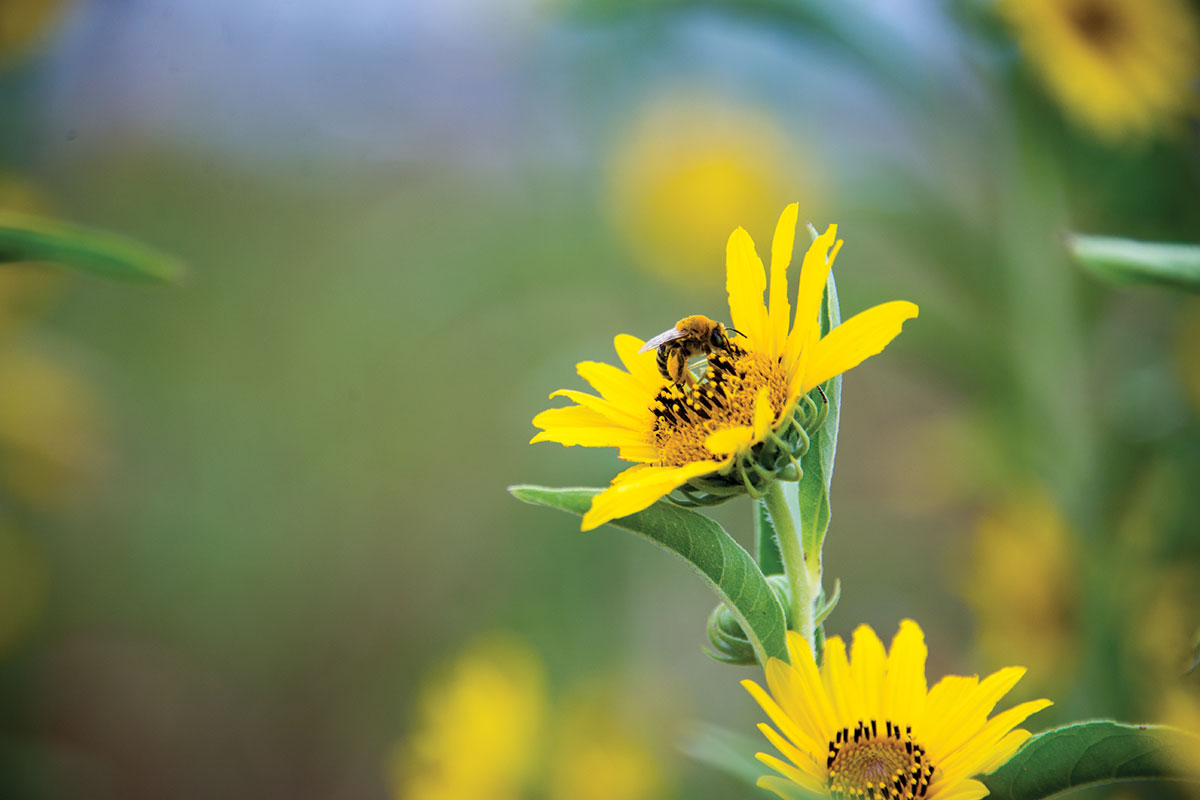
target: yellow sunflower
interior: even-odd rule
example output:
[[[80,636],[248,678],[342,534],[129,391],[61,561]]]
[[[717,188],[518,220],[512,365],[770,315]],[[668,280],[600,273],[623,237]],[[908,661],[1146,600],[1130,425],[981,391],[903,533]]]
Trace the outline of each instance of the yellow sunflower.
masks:
[[[986,787],[971,777],[992,771],[1010,759],[1031,734],[1014,726],[1052,703],[1044,699],[1023,703],[988,719],[996,704],[1024,676],[1025,668],[1007,667],[986,678],[948,676],[927,690],[925,667],[927,651],[922,630],[914,621],[904,620],[887,653],[871,627],[862,624],[855,632],[849,658],[841,637],[831,637],[826,644],[823,669],[819,671],[807,643],[795,632],[787,633],[791,664],[772,658],[764,667],[770,693],[752,681],[742,682],[778,729],[762,723],[759,728],[788,761],[761,752],[757,758],[780,774],[760,777],[758,785],[788,800],[817,796],[869,800],[975,800],[988,794]]]
[[[621,459],[639,463],[616,476],[608,489],[596,496],[582,523],[583,531],[644,509],[684,485],[745,467],[740,458],[761,445],[778,444],[791,428],[798,402],[816,387],[880,352],[899,332],[904,321],[917,316],[917,306],[907,301],[891,301],[864,311],[821,337],[819,312],[830,268],[842,244],[834,224],[814,240],[802,261],[794,323],[788,298],[787,268],[792,256],[798,209],[794,203],[783,212],[774,235],[767,303],[768,277],[749,235],[740,227],[730,235],[727,246],[727,291],[735,336],[728,347],[709,353],[703,376],[678,385],[659,374],[654,351],[641,352],[643,341],[631,335],[617,335],[614,346],[625,369],[592,361],[578,363],[578,372],[601,396],[565,389],[552,393],[573,400],[577,405],[544,411],[532,421],[541,430],[531,442],[552,441],[568,446],[617,447]],[[783,458],[791,455],[780,446]]]
[[[438,679],[422,689],[419,725],[408,741],[394,747],[390,764],[396,797],[405,800],[518,800],[525,797],[537,767],[547,714],[547,694],[543,667],[535,652],[519,640],[505,636],[495,636],[478,642]]]
[[[1184,0],[1001,0],[1000,8],[1013,26],[1031,62],[1055,97],[1077,120],[1110,142],[1146,137],[1197,106],[1194,82],[1200,69],[1200,48],[1193,16]]]
[[[806,188],[806,208],[830,194],[816,172],[817,159],[804,159],[803,145],[763,108],[728,100],[704,90],[674,89],[653,98],[634,113],[617,137],[608,173],[607,210],[615,229],[623,235],[637,263],[664,277],[692,286],[711,266],[711,254],[722,245],[726,233],[744,220],[765,221],[792,198],[798,185]]]

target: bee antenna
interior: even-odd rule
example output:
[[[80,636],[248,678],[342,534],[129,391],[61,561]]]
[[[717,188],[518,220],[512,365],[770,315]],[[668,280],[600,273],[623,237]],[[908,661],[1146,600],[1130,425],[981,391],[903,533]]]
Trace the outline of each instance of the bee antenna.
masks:
[[[745,334],[732,327],[727,327],[725,332],[736,334],[740,336],[745,336]]]

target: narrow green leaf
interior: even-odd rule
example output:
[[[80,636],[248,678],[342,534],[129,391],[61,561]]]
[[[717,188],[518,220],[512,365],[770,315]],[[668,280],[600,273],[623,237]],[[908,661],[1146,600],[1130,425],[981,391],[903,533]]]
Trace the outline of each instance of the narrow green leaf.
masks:
[[[1092,274],[1107,281],[1117,283],[1156,284],[1200,292],[1200,245],[1141,241],[1124,238],[1070,234],[1067,238],[1068,250],[1077,261]]]
[[[748,786],[755,787],[758,778],[767,771],[755,757],[755,753],[762,748],[761,743],[741,733],[710,724],[698,724],[683,733],[679,743],[681,751],[694,760],[712,767],[722,773]]]
[[[778,545],[778,541],[765,504],[760,501],[754,501],[754,527],[757,563],[764,575],[775,575],[784,573],[781,553]]]
[[[626,517],[610,521],[609,525],[633,532],[679,555],[714,591],[730,610],[751,642],[760,663],[765,663],[768,656],[787,660],[784,612],[754,560],[720,525],[702,514],[676,506],[666,501],[660,501],[645,510]],[[592,499],[601,490],[586,488],[550,488],[526,485],[509,487],[509,492],[518,499],[531,504],[555,508],[582,516],[590,508]]]
[[[1187,668],[1186,673],[1190,674],[1196,671],[1197,666],[1200,666],[1200,632],[1199,630],[1193,639],[1189,666]]]
[[[814,625],[820,627],[835,608],[840,600],[841,592],[840,578],[835,580],[833,591],[830,597],[819,604],[818,608],[814,615]]]
[[[117,235],[64,222],[8,211],[0,211],[0,264],[22,262],[52,262],[107,278],[134,281],[164,283],[176,280],[182,272],[180,264],[173,258],[133,240]]]
[[[748,737],[741,733],[717,726],[701,724],[684,733],[680,742],[680,747],[684,754],[748,786],[756,786],[760,776],[772,774],[755,756],[756,753],[767,749],[764,741]],[[789,782],[782,782],[776,785],[787,794],[788,800],[827,800],[828,795],[819,796],[804,790],[799,785]],[[769,796],[766,791],[753,796],[765,798]]]
[[[820,550],[831,520],[830,494],[838,436],[842,379],[839,374],[822,386],[829,408],[828,415],[824,424],[811,438],[809,449],[800,460],[803,474],[799,483],[799,523],[804,553],[815,553]],[[820,322],[823,335],[841,323],[840,311],[835,280],[831,270],[827,283],[825,301],[821,306]]]
[[[1179,766],[1200,751],[1200,738],[1166,726],[1121,724],[1111,721],[1088,721],[1069,725],[1033,736],[1012,759],[982,780],[995,800],[1040,800],[1082,786],[1129,780],[1160,779],[1184,779]]]

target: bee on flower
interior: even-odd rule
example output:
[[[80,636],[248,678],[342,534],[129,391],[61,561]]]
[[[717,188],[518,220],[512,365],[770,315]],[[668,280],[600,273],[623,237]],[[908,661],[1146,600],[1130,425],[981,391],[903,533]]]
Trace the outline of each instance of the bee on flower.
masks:
[[[881,351],[899,332],[904,321],[918,316],[915,303],[895,300],[864,311],[822,335],[819,315],[832,265],[842,244],[834,224],[814,240],[803,259],[793,317],[787,282],[799,210],[793,203],[784,210],[773,237],[769,279],[748,232],[738,227],[728,239],[726,279],[732,330],[722,328],[721,342],[688,349],[707,356],[703,376],[677,380],[687,368],[685,360],[669,354],[665,369],[658,368],[662,347],[656,352],[635,336],[617,335],[614,345],[624,369],[590,360],[578,363],[578,372],[600,395],[565,388],[550,395],[574,401],[575,405],[543,411],[532,421],[541,431],[531,441],[618,448],[620,459],[637,463],[614,478],[609,488],[595,497],[581,527],[586,530],[637,512],[675,491],[683,503],[719,501],[743,492],[759,497],[765,485],[781,476],[795,477],[810,434],[824,421],[822,399],[810,397],[822,384]],[[659,345],[683,340],[679,336]]]

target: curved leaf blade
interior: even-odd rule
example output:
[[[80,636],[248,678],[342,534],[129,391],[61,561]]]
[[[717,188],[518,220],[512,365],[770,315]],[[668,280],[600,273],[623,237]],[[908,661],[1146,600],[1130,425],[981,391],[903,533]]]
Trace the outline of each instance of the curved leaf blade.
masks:
[[[64,222],[10,211],[0,211],[0,264],[22,262],[53,262],[81,271],[112,279],[157,283],[169,283],[179,278],[183,268],[174,258],[126,237]]]
[[[839,428],[842,378],[839,374],[822,385],[824,397],[820,402],[828,402],[829,408],[825,423],[811,436],[809,448],[801,458],[802,475],[798,484],[799,525],[804,553],[816,553],[820,551],[831,521],[830,497]],[[840,310],[835,280],[831,269],[827,282],[825,298],[820,310],[820,322],[822,337],[841,323]]]
[[[1129,725],[1108,721],[1090,721],[1067,725],[1032,737],[1012,759],[982,780],[995,800],[1037,800],[1083,786],[1129,780],[1162,779],[1182,779],[1181,766],[1200,752],[1200,738],[1166,726],[1148,725]]]
[[[1200,292],[1200,245],[1180,244],[1142,241],[1115,237],[1070,234],[1067,238],[1068,251],[1091,274],[1109,282],[1128,284],[1156,284]]]
[[[607,524],[637,534],[678,555],[707,583],[728,607],[748,637],[760,662],[764,664],[769,656],[787,660],[785,613],[754,560],[721,526],[706,516],[664,501],[660,501],[645,510]],[[588,488],[552,488],[525,485],[508,488],[513,497],[528,503],[554,508],[582,516],[591,506],[592,499],[601,490]]]

